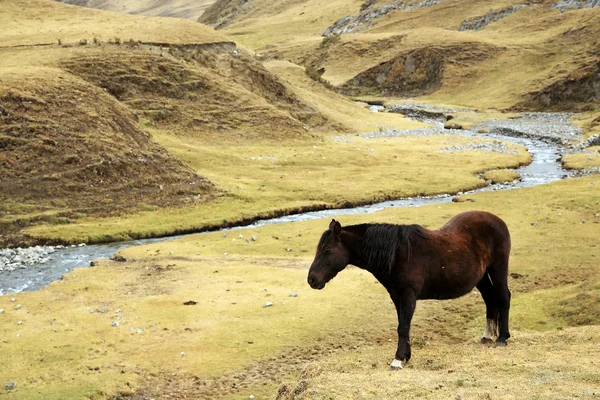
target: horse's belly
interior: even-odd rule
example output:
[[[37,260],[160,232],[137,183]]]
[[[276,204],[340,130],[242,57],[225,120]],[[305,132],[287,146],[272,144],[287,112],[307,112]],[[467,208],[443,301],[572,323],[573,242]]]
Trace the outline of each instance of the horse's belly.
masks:
[[[471,292],[474,286],[468,286],[452,288],[438,288],[424,289],[419,297],[420,300],[430,300],[432,299],[437,300],[441,300],[454,299],[465,295]]]
[[[421,292],[420,299],[451,299],[460,297],[470,293],[479,282],[483,275],[483,271],[479,271],[479,268],[472,268],[462,273],[453,273],[447,274],[442,272],[436,276],[430,276],[429,280],[425,282]]]

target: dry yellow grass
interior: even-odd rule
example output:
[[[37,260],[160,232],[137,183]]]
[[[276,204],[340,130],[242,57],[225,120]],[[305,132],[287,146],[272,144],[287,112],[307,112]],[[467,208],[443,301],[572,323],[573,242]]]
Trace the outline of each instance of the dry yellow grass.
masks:
[[[256,215],[271,216],[276,211],[295,210],[308,206],[329,207],[380,201],[402,197],[440,193],[453,193],[484,186],[485,182],[476,175],[489,169],[513,167],[530,162],[530,156],[523,147],[508,144],[519,151],[517,155],[472,151],[458,153],[442,152],[442,148],[468,142],[468,138],[455,136],[387,138],[369,139],[356,136],[345,136],[341,142],[328,139],[286,144],[222,145],[200,143],[194,138],[172,136],[164,132],[154,131],[154,138],[174,155],[212,182],[226,194],[213,201],[199,205],[142,212],[111,218],[81,218],[68,225],[37,225],[26,230],[27,234],[33,238],[62,240],[70,242],[93,242],[132,237],[145,237],[165,235],[171,232],[184,232],[208,226],[249,219]]]
[[[90,9],[62,4],[44,0],[3,0],[1,4],[2,10],[0,14],[0,43],[5,47],[32,45],[55,44],[60,40],[64,44],[77,44],[84,39],[90,44],[94,38],[104,42],[117,38],[122,41],[137,40],[146,42],[191,44],[214,43],[228,41],[223,35],[206,26],[190,21],[165,18],[125,15],[117,13]]]
[[[564,168],[573,170],[589,168],[600,168],[600,146],[594,146],[587,148],[585,153],[577,154],[569,154],[562,157],[562,161]]]
[[[600,355],[600,326],[588,327],[541,334],[529,331],[518,331],[519,342],[501,350],[481,345],[474,340],[466,340],[462,343],[428,342],[423,346],[419,346],[419,359],[412,362],[401,371],[388,371],[384,360],[395,351],[392,344],[337,356],[312,364],[303,372],[299,381],[285,385],[286,395],[281,395],[277,399],[386,399],[409,398],[442,399],[454,398],[493,399],[545,399],[592,398],[597,397],[599,380],[596,360]]]
[[[278,60],[271,60],[264,63],[267,69],[287,82],[290,89],[300,98],[309,104],[313,105],[319,112],[328,117],[333,121],[338,121],[348,127],[353,132],[369,132],[376,131],[382,128],[409,129],[422,127],[426,125],[404,118],[400,114],[384,113],[375,113],[370,111],[365,104],[358,104],[312,80],[307,76],[303,67],[286,61]]]
[[[281,57],[300,64],[309,64],[317,68],[325,67],[324,78],[336,86],[349,82],[356,76],[380,64],[414,51],[427,51],[423,57],[430,66],[440,61],[433,56],[438,55],[443,62],[443,80],[439,90],[426,98],[430,100],[480,108],[558,108],[595,109],[596,105],[587,103],[589,95],[568,89],[571,82],[586,76],[593,80],[595,60],[594,44],[599,33],[600,9],[595,8],[563,13],[549,8],[555,1],[545,1],[531,7],[527,7],[478,31],[457,31],[464,20],[520,3],[513,0],[497,2],[487,1],[476,2],[468,1],[444,2],[436,6],[410,11],[397,11],[363,25],[364,30],[359,33],[346,34],[328,44],[319,36],[323,31],[322,18],[329,19],[331,25],[342,15],[352,15],[358,13],[358,4],[348,4],[339,0],[331,1],[325,6],[317,0],[312,0],[298,5],[282,5],[283,9],[267,10],[263,1],[256,1],[224,28],[222,32],[267,56]],[[554,100],[547,104],[548,99],[538,94],[546,91],[553,93]],[[326,10],[336,8],[340,13],[320,13],[324,6]],[[366,92],[378,92],[379,88],[365,87]],[[282,31],[270,28],[286,25]],[[414,75],[421,73],[417,64]],[[304,13],[300,12],[300,6],[306,9]],[[319,11],[319,20],[313,15]]]
[[[495,184],[498,183],[508,183],[520,178],[520,174],[514,171],[506,170],[495,170],[491,171],[487,171],[483,174],[483,178],[490,181]]]
[[[281,41],[294,40],[302,36],[319,37],[330,24],[347,14],[351,10],[358,10],[363,1],[359,0],[343,1],[311,0],[306,2],[290,1],[283,1],[275,2],[262,0],[251,3],[252,10],[250,14],[243,13],[241,18],[234,19],[232,24],[227,27],[227,34],[240,43],[254,49],[260,48],[268,44]],[[206,17],[206,13],[201,19]]]
[[[600,276],[597,267],[597,228],[600,206],[599,177],[586,177],[528,189],[474,195],[475,202],[407,209],[390,209],[375,214],[340,218],[343,225],[368,221],[379,222],[420,223],[435,229],[457,213],[474,208],[492,211],[507,221],[513,241],[510,285],[513,293],[510,346],[504,350],[481,346],[476,342],[484,324],[484,305],[476,292],[454,301],[419,303],[412,328],[414,355],[408,368],[393,375],[386,370],[395,342],[395,313],[386,293],[367,272],[352,268],[339,274],[323,291],[310,290],[304,280],[318,238],[329,222],[321,220],[229,232],[189,236],[178,240],[129,249],[121,253],[129,260],[123,263],[104,261],[97,267],[75,270],[39,292],[0,297],[0,345],[5,356],[0,381],[16,380],[16,390],[4,394],[8,398],[106,398],[118,393],[144,392],[155,398],[199,398],[203,396],[240,398],[255,394],[271,396],[278,380],[295,375],[308,361],[319,361],[317,369],[327,371],[308,379],[305,398],[350,397],[392,398],[402,393],[409,397],[474,396],[486,393],[493,397],[503,390],[513,397],[556,392],[560,398],[586,394],[597,386],[598,328],[580,326],[600,323]],[[556,386],[554,379],[566,373],[571,383]],[[275,303],[272,307],[262,308],[267,301]],[[182,305],[192,299],[197,305]],[[293,290],[299,297],[288,297]],[[258,240],[246,242],[253,235]]]
[[[151,16],[161,16],[183,18],[196,21],[202,13],[216,1],[214,0],[172,0],[168,2],[164,2],[159,0],[70,0],[61,0],[64,2],[71,4],[104,10],[131,14]]]

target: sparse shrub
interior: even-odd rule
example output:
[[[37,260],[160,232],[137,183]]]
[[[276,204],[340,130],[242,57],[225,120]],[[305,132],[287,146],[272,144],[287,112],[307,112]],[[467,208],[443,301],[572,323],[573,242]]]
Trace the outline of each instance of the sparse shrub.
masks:
[[[95,45],[99,45],[101,43],[97,37],[93,37],[93,42]]]
[[[79,45],[84,46],[88,44],[88,43],[87,39],[82,39],[79,41]]]
[[[363,11],[370,7],[371,5],[375,4],[377,0],[365,0],[361,6],[361,9],[359,10]]]
[[[169,109],[161,109],[156,112],[153,116],[153,120],[156,122],[160,122],[168,120],[172,115],[173,115],[174,111]]]
[[[120,38],[119,37],[115,37],[114,39],[114,43],[118,45],[120,45],[122,42]]]
[[[306,75],[314,81],[319,83],[322,84],[329,89],[333,90],[333,86],[327,81],[321,78],[321,75],[318,70],[311,66],[306,66],[305,71]]]
[[[47,215],[43,217],[42,216],[42,221],[43,220],[49,224],[55,225],[58,221],[58,219],[53,215]]]
[[[31,222],[29,218],[18,219],[18,224],[21,226],[28,226],[30,223]]]
[[[60,39],[57,40],[59,46],[62,46],[62,40]]]
[[[335,35],[329,36],[324,37],[321,43],[320,47],[322,48],[330,46],[340,41],[341,37],[340,33]]]
[[[153,206],[142,202],[138,204],[138,208],[142,211],[152,211],[156,210],[156,207]]]
[[[55,146],[59,145],[57,144],[59,143],[55,140],[50,138],[44,138],[42,142],[43,142],[44,145]]]
[[[65,155],[63,158],[63,162],[66,164],[70,164],[70,165],[79,163],[80,160],[78,156],[74,154],[68,154],[70,155]]]
[[[52,204],[58,207],[65,207],[67,206],[67,202],[63,200],[60,199],[56,199],[52,201]]]
[[[70,220],[75,219],[80,219],[85,218],[89,215],[88,214],[77,212],[73,212],[72,214],[71,212],[69,216]]]

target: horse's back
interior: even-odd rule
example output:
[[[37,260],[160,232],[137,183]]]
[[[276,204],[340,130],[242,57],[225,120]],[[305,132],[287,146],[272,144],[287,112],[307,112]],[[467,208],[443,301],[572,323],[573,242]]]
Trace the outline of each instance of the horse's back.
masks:
[[[439,231],[442,232],[452,232],[468,234],[482,240],[487,239],[491,239],[495,242],[499,242],[505,245],[508,244],[510,251],[510,234],[506,223],[499,217],[491,213],[484,211],[469,211],[457,215],[445,224]]]

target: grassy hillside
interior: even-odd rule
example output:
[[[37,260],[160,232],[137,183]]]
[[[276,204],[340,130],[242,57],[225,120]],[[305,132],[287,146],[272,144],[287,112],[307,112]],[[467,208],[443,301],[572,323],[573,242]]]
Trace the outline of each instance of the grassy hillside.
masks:
[[[11,112],[3,115],[3,140],[8,144],[1,159],[12,171],[3,183],[2,243],[30,243],[34,241],[81,241],[94,242],[186,232],[300,210],[362,203],[408,195],[456,192],[485,184],[475,175],[486,170],[519,165],[529,161],[522,148],[517,155],[487,155],[473,152],[468,162],[454,168],[461,155],[439,152],[440,147],[459,138],[414,138],[383,141],[374,148],[370,143],[336,138],[338,134],[424,126],[397,115],[374,113],[330,90],[324,83],[309,78],[304,68],[283,62],[262,63],[221,34],[201,24],[181,20],[125,15],[88,9],[41,0],[18,0],[7,5],[0,19],[0,37],[7,46],[0,48],[2,91]],[[144,141],[139,153],[127,143],[132,135]],[[389,175],[389,165],[401,156],[404,163]],[[410,162],[426,158],[431,162],[417,169]],[[47,161],[37,166],[33,159],[43,154]],[[442,169],[449,174],[432,179],[431,174]],[[352,180],[353,186],[337,185],[340,180]],[[311,173],[323,175],[317,182]],[[38,22],[39,11],[46,17]],[[181,165],[172,155],[186,163]]]
[[[475,201],[406,209],[391,209],[367,216],[341,217],[342,225],[368,221],[422,224],[435,229],[457,213],[472,209],[490,210],[507,221],[513,241],[509,283],[512,291],[510,346],[496,349],[478,344],[485,323],[483,302],[476,291],[458,300],[419,302],[412,329],[413,358],[404,371],[390,372],[387,366],[395,350],[396,313],[385,291],[367,272],[352,268],[342,272],[322,291],[311,290],[304,280],[317,240],[329,221],[321,220],[229,232],[190,236],[174,241],[128,249],[122,253],[127,262],[104,261],[94,268],[76,269],[48,287],[34,293],[0,297],[1,342],[6,368],[0,369],[0,382],[16,381],[16,390],[2,394],[7,398],[103,398],[144,396],[154,398],[223,398],[272,397],[280,384],[283,398],[394,398],[398,396],[437,398],[476,396],[530,398],[591,396],[598,386],[597,362],[600,315],[600,283],[597,236],[600,207],[599,177],[586,177],[528,189],[474,195]],[[312,366],[299,376],[309,362]],[[274,306],[262,308],[270,300]],[[196,305],[183,305],[192,299]]]
[[[396,96],[428,95],[425,99],[480,108],[543,110],[563,109],[590,111],[598,110],[598,38],[600,34],[600,7],[562,12],[553,7],[557,1],[551,0],[522,3],[515,1],[431,1],[432,6],[414,7],[425,2],[398,2],[376,1],[354,2],[309,0],[301,2],[286,2],[283,7],[267,8],[265,0],[252,0],[245,2],[223,0],[214,4],[200,20],[220,28],[223,33],[269,57],[275,57],[324,70],[323,78],[349,94]],[[320,37],[329,27],[335,27],[327,38]],[[340,31],[347,32],[340,36],[333,34]]]
[[[214,0],[181,0],[177,1],[151,0],[137,0],[133,1],[129,0],[56,0],[68,4],[124,13],[140,15],[173,17],[197,20],[204,11],[214,3]]]
[[[102,90],[57,70],[46,68],[24,68],[17,70],[4,69],[0,77],[1,124],[0,145],[0,167],[3,171],[0,183],[0,208],[6,222],[22,213],[28,216],[14,220],[17,229],[38,220],[65,223],[79,213],[106,213],[117,214],[123,209],[191,203],[202,203],[214,197],[219,191],[208,181],[194,172],[156,143],[139,126],[134,115]]]
[[[111,40],[130,41],[128,40],[159,43],[179,43],[196,44],[222,42],[227,40],[212,29],[190,21],[163,18],[136,16],[130,16],[112,12],[108,12],[67,5],[48,0],[12,0],[3,2],[0,17],[0,41],[2,48],[16,46],[50,44],[55,44],[60,40],[63,44],[76,43],[85,40],[91,44],[94,38],[105,43]]]
[[[318,140],[314,132],[352,132],[355,128],[343,120],[344,115],[329,117],[312,104],[298,97],[287,83],[270,72],[261,64],[222,35],[201,24],[181,20],[121,15],[41,0],[19,0],[4,4],[0,20],[0,54],[3,60],[0,70],[0,94],[2,98],[0,162],[3,168],[1,230],[3,243],[29,243],[21,230],[35,224],[47,224],[59,228],[90,216],[96,217],[177,207],[169,212],[177,213],[179,209],[212,201],[217,208],[224,191],[210,182],[193,166],[185,166],[152,139],[149,130],[162,133],[162,137],[179,137],[197,149],[207,146],[217,146],[223,154],[228,154],[225,143],[241,147],[248,139],[276,145],[283,140],[292,143]],[[381,118],[381,125],[403,127],[418,126],[399,116]],[[214,224],[214,208],[208,207],[194,226]],[[378,125],[367,110],[355,105],[352,114],[370,117],[372,130]],[[264,199],[262,203],[251,207],[257,214],[271,211],[274,207]],[[91,232],[83,239],[108,240],[104,233]],[[237,207],[235,199],[246,194],[233,192],[225,195]],[[216,220],[242,217],[238,211],[233,211]],[[181,228],[168,223],[160,232],[174,232]],[[211,152],[202,151],[197,156],[212,160]],[[338,96],[337,101],[351,103]]]

